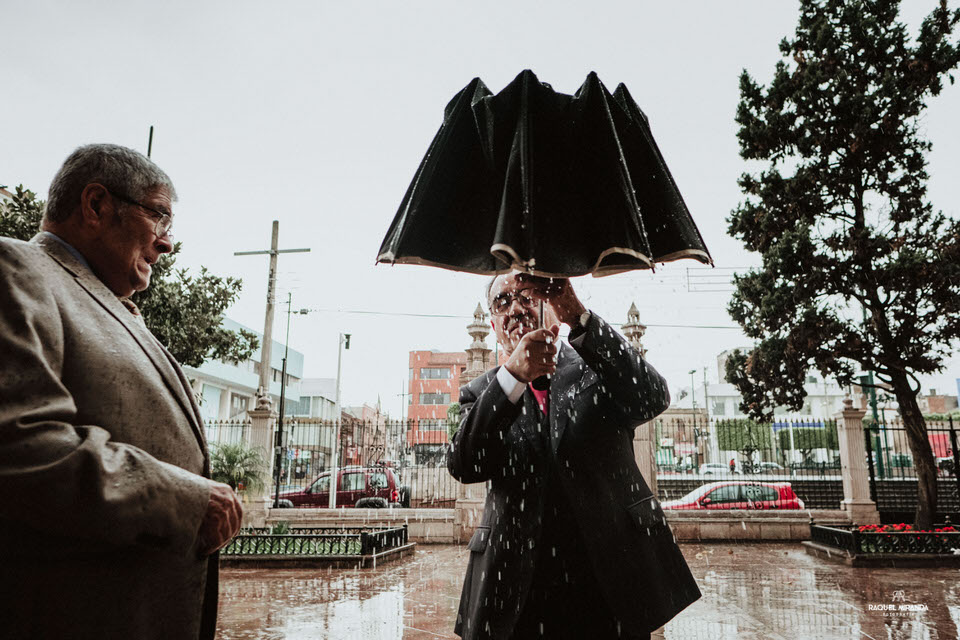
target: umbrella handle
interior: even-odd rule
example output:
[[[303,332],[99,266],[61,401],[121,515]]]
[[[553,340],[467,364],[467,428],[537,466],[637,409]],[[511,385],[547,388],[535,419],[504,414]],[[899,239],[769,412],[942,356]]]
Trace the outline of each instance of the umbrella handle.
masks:
[[[550,375],[545,375],[537,378],[532,382],[532,386],[535,390],[542,391],[549,389],[550,379]],[[543,300],[539,299],[539,328],[543,329]]]

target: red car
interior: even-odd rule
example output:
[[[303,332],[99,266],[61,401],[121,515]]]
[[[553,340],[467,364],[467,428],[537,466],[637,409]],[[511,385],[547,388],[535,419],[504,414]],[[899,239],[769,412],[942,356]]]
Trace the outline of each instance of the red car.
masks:
[[[783,510],[788,509],[804,509],[804,503],[794,492],[789,482],[769,482],[726,481],[706,484],[689,493],[680,499],[661,502],[662,509],[752,509],[756,510],[771,509]]]
[[[339,479],[336,503],[337,507],[380,508],[392,505],[400,506],[404,498],[398,474],[391,468],[382,466],[372,467],[349,466],[338,470]],[[331,472],[324,472],[315,478],[306,489],[298,491],[289,491],[279,494],[279,507],[300,507],[323,508],[329,507]]]

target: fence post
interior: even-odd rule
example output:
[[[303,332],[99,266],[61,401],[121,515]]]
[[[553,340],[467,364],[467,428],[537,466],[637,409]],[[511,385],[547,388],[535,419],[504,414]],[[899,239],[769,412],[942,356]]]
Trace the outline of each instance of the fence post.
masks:
[[[862,427],[866,452],[866,459],[868,470],[870,497],[876,504],[877,500],[876,473],[873,461],[873,456],[872,441],[873,435],[871,427]]]
[[[268,510],[273,504],[275,450],[274,445],[274,427],[278,414],[273,410],[272,405],[267,405],[247,412],[251,422],[250,428],[247,432],[247,443],[250,447],[259,451],[266,463],[264,488],[256,493],[250,493],[248,497],[249,502],[244,505],[244,526],[266,526],[266,521]]]
[[[866,449],[862,421],[865,414],[864,410],[854,408],[850,396],[843,399],[844,408],[837,414],[838,424],[838,438],[840,450],[842,481],[844,497],[839,507],[848,514],[853,524],[879,523],[879,514],[875,503],[870,497],[870,491]]]
[[[657,475],[656,452],[658,443],[656,441],[656,425],[654,420],[641,425],[635,430],[633,444],[635,459],[643,477],[646,481],[654,496],[658,495],[657,484]]]
[[[960,502],[960,450],[958,450],[958,444],[956,432],[953,422],[952,415],[948,415],[949,429],[949,435],[951,446],[953,461],[953,473],[957,486],[957,498],[959,504]],[[958,507],[958,511],[960,511],[960,507]]]

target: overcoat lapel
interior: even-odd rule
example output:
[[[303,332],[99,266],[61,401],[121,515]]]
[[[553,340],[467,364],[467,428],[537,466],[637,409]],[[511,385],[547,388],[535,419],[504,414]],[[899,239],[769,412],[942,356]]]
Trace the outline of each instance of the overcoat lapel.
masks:
[[[573,348],[561,342],[561,347],[558,354],[557,369],[550,385],[548,410],[550,417],[551,436],[550,440],[553,453],[555,456],[570,418],[569,413],[577,388],[574,384],[585,374],[587,367],[584,362],[582,369],[577,363],[579,359],[575,357],[576,353]]]
[[[205,442],[198,411],[187,382],[173,364],[173,358],[146,327],[139,322],[91,270],[78,261],[67,249],[56,240],[39,234],[33,238],[32,242],[41,245],[50,256],[75,277],[75,281],[109,314],[117,320],[138,344],[152,363],[156,367],[169,390],[181,406],[193,430],[199,445],[204,453],[205,467],[208,463]]]

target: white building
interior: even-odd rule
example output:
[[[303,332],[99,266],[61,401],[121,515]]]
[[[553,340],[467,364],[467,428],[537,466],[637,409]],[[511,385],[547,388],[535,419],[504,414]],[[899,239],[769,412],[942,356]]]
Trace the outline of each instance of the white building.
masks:
[[[705,409],[711,419],[728,419],[745,417],[739,406],[743,398],[734,385],[725,380],[725,363],[733,350],[726,350],[717,355],[717,377],[720,383],[712,383],[705,379],[703,369],[698,369],[693,375],[694,387],[686,386],[672,393],[672,407],[680,409],[694,409]],[[796,411],[783,407],[777,407],[774,411],[774,416],[801,420],[808,417],[831,418],[843,408],[843,400],[847,392],[835,382],[825,380],[816,375],[809,374],[804,385],[806,396],[803,407]]]
[[[198,368],[183,366],[184,370],[200,402],[201,414],[205,422],[226,421],[239,421],[244,419],[247,410],[254,408],[256,393],[259,383],[261,353],[259,348],[250,358],[237,364],[216,360],[207,360]],[[285,402],[299,407],[300,393],[300,381],[302,377],[304,356],[298,351],[290,348],[288,357]],[[271,380],[269,392],[277,409],[279,406],[284,350],[283,344],[273,340],[271,352]],[[222,325],[227,329],[236,330],[240,329],[253,330],[225,317]],[[261,340],[263,335],[255,331]],[[291,413],[285,409],[285,415]]]
[[[318,418],[324,420],[334,420],[336,416],[336,378],[305,378],[300,381],[298,402],[289,404],[285,411],[286,415],[302,417]]]

